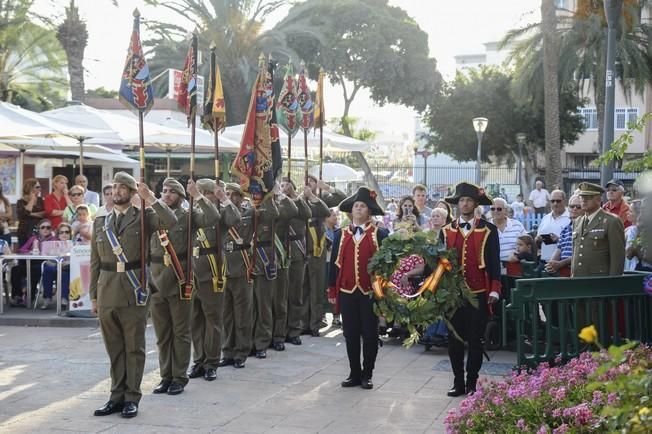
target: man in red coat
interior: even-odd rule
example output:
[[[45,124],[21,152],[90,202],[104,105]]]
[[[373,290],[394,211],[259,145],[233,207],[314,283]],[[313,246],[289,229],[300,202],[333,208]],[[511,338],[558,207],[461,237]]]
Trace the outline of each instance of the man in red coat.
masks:
[[[464,341],[459,339],[452,333],[448,348],[455,382],[446,395],[454,397],[475,392],[483,355],[483,345],[482,341],[487,321],[488,304],[493,304],[499,299],[501,287],[500,280],[500,249],[497,227],[483,219],[474,217],[474,210],[480,205],[492,205],[491,201],[478,186],[464,182],[456,185],[454,196],[445,198],[446,202],[457,205],[459,217],[442,229],[442,235],[449,249],[457,249],[458,261],[463,271],[465,282],[477,298],[478,308],[466,304],[458,309],[450,321],[457,333]],[[466,365],[466,384],[464,377],[464,363],[465,341],[468,345],[468,355]]]
[[[339,207],[342,212],[350,213],[352,224],[335,232],[333,243],[329,281],[329,297],[334,298],[339,290],[343,330],[350,367],[350,376],[340,384],[344,387],[360,386],[364,389],[373,389],[372,375],[378,350],[378,319],[373,310],[371,278],[367,270],[368,262],[379,248],[382,241],[389,233],[386,229],[377,227],[371,219],[371,215],[384,215],[383,211],[376,201],[376,192],[361,186],[354,195],[342,201]],[[363,364],[361,369],[360,360],[360,343],[362,337]]]

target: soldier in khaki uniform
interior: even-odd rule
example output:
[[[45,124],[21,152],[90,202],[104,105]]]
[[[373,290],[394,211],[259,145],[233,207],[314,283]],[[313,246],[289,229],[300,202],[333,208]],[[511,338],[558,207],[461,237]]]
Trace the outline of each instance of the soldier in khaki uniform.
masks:
[[[152,235],[150,241],[150,267],[152,278],[151,284],[156,290],[152,297],[151,310],[152,320],[157,337],[161,380],[152,393],[175,395],[182,393],[188,381],[187,369],[190,361],[191,347],[190,315],[191,301],[183,296],[184,288],[187,279],[188,243],[189,230],[188,225],[188,211],[181,206],[182,202],[186,197],[186,193],[182,185],[175,178],[166,178],[163,183],[161,201],[174,211],[178,221],[174,228],[169,230],[161,229]],[[188,180],[188,192],[194,199],[196,206],[192,214],[193,233],[199,228],[207,227],[219,219],[219,214],[214,204],[199,192],[194,181]],[[177,257],[180,270],[176,270],[170,252],[163,247],[166,238],[168,246]],[[181,282],[178,277],[186,277]]]
[[[573,253],[571,267],[571,273],[572,277],[603,275],[621,275],[624,270],[624,258],[625,240],[623,223],[618,217],[601,209],[601,196],[604,192],[602,186],[585,182],[579,185],[582,209],[586,215],[576,218],[573,228]]]
[[[227,235],[225,231],[241,222],[240,210],[228,199],[224,190],[224,183],[220,181],[219,187],[212,179],[201,179],[197,181],[197,186],[203,195],[217,205],[219,204],[219,225],[217,219],[211,222],[209,226],[197,231],[194,241],[193,268],[196,284],[192,299],[191,329],[194,352],[193,358],[194,362],[189,374],[190,379],[202,376],[208,381],[216,380],[216,372],[220,359],[222,344],[223,312],[225,273],[223,247],[217,247],[217,229],[221,230],[220,241],[224,240]],[[221,262],[222,283],[217,281],[217,273]],[[222,255],[222,260],[218,261],[218,255]]]
[[[319,188],[322,195],[309,200],[313,218],[309,220],[306,238],[308,261],[304,283],[302,321],[305,328],[304,332],[310,333],[313,337],[318,337],[323,315],[323,309],[326,299],[326,229],[324,219],[330,216],[329,208],[338,206],[340,202],[346,198],[346,194],[309,175],[308,182],[312,195],[316,196]]]
[[[306,234],[307,222],[312,216],[312,212],[306,200],[304,195],[297,194],[294,183],[288,179],[284,179],[281,188],[284,193],[294,201],[298,209],[298,215],[294,218],[290,220],[288,230],[288,239],[290,263],[289,272],[288,299],[288,317],[286,335],[287,342],[297,345],[301,344],[300,334],[303,329],[302,322],[302,302],[305,272],[307,263],[306,240]]]
[[[232,365],[236,368],[244,368],[246,359],[252,347],[252,334],[253,290],[252,283],[248,274],[251,262],[251,256],[254,216],[254,208],[244,206],[244,198],[239,184],[227,183],[225,187],[227,197],[240,212],[241,216],[241,221],[229,229],[223,239],[223,247],[226,269],[226,281],[224,293],[223,322],[224,338],[222,344],[222,357],[218,366],[222,367]],[[226,229],[222,221],[223,230]]]
[[[124,418],[137,416],[139,402],[142,395],[140,389],[145,364],[145,334],[147,315],[146,298],[137,296],[136,287],[141,288],[140,276],[142,255],[147,256],[148,252],[141,252],[141,233],[140,220],[142,211],[130,204],[137,192],[151,208],[145,210],[145,232],[146,241],[159,227],[172,228],[177,222],[176,214],[164,204],[158,201],[144,183],[138,185],[132,176],[124,172],[117,172],[113,181],[113,210],[106,215],[99,217],[94,221],[91,245],[91,276],[90,295],[92,302],[92,312],[97,313],[103,338],[111,364],[111,395],[109,401],[95,411],[94,416],[104,416],[121,411]],[[111,243],[112,236],[116,237],[119,246],[114,248]],[[145,243],[146,250],[150,244]]]
[[[291,220],[298,215],[297,203],[286,196],[282,188],[277,186],[281,193],[275,198],[279,212],[279,217],[274,221],[275,229],[275,245],[278,268],[277,278],[274,282],[272,309],[273,320],[272,341],[273,348],[277,351],[283,351],[285,348],[284,342],[286,337],[286,333],[288,316],[288,296],[289,274],[290,261],[289,226]]]

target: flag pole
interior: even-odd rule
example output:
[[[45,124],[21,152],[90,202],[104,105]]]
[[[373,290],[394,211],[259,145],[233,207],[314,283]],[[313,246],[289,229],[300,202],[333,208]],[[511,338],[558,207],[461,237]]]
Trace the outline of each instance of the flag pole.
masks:
[[[217,98],[216,85],[218,78],[218,74],[216,58],[216,47],[214,43],[210,47],[211,52],[210,57],[210,78],[212,79],[209,88],[209,92],[211,92],[211,99],[207,102],[211,108],[214,139],[215,165],[215,176],[216,182],[219,186],[220,178],[219,143],[219,131],[221,127],[218,118],[212,113],[214,100]],[[216,245],[217,267],[217,278],[219,287],[223,287],[223,282],[222,267],[223,267],[221,247],[222,243],[220,226],[218,222],[216,226]],[[221,213],[220,207],[221,203],[217,198],[217,204],[218,213]]]
[[[146,211],[145,206],[145,199],[141,197],[140,203],[141,207],[140,218],[140,249],[141,253],[140,274],[140,278],[141,286],[143,290],[146,288],[146,242],[146,232],[145,217]],[[145,158],[144,135],[144,114],[141,109],[139,112],[139,152],[140,174],[139,183],[145,183]]]
[[[195,152],[196,130],[196,113],[194,105],[196,104],[197,80],[197,32],[192,35],[191,49],[192,60],[191,81],[194,81],[194,89],[191,90],[196,94],[194,96],[189,92],[187,96],[188,99],[187,104],[190,118],[191,138],[190,163],[190,179],[194,182],[195,174]],[[189,256],[192,251],[192,246],[193,238],[191,235],[193,232],[193,216],[194,198],[190,194],[189,199],[187,250]],[[188,257],[187,266],[186,281],[184,287],[184,291],[183,298],[189,299],[192,293],[193,285],[193,279],[192,260]]]
[[[318,88],[319,98],[319,110],[320,116],[318,120],[320,133],[319,136],[319,180],[322,181],[323,169],[323,141],[324,109],[323,81],[324,71],[322,67],[319,74]]]

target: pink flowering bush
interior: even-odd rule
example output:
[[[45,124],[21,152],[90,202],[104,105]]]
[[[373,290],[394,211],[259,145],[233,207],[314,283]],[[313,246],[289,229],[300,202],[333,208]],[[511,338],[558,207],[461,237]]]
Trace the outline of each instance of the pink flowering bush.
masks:
[[[652,432],[652,413],[649,409],[652,396],[652,347],[632,343],[596,353],[584,352],[564,365],[554,366],[542,362],[534,371],[513,372],[506,380],[481,382],[477,392],[463,400],[458,409],[450,410],[445,422],[449,433],[480,433],[484,434],[525,433],[548,434],[604,432]]]

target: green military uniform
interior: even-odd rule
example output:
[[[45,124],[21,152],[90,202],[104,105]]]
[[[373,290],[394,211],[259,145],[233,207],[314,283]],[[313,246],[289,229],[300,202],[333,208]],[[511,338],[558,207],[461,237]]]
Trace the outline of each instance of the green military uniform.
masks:
[[[571,266],[571,273],[573,277],[603,275],[621,275],[624,270],[624,255],[625,243],[624,226],[619,217],[604,211],[600,207],[594,215],[589,216],[585,215],[575,219],[573,226],[573,252]],[[580,196],[593,195],[600,195],[605,191],[600,186],[589,183],[580,183]]]
[[[145,359],[145,334],[147,314],[147,306],[137,306],[134,288],[125,271],[132,270],[140,280],[141,257],[149,252],[141,252],[141,233],[140,222],[141,210],[131,206],[121,216],[116,208],[110,213],[97,218],[94,223],[91,244],[91,275],[90,298],[97,301],[98,315],[101,331],[110,360],[111,388],[110,400],[118,403],[127,402],[139,402],[142,395],[140,388],[143,375]],[[175,213],[163,204],[158,202],[152,208],[145,210],[145,235],[147,240],[159,227],[172,228],[178,222]],[[105,225],[117,236],[127,261],[122,272],[107,235]],[[114,183],[127,185],[131,190],[136,190],[136,182],[132,177],[119,171],[114,178]]]
[[[286,333],[288,316],[288,301],[289,269],[290,261],[289,254],[288,231],[290,222],[298,213],[297,203],[286,196],[281,199],[277,199],[277,206],[279,210],[279,216],[275,223],[275,245],[277,258],[278,270],[273,293],[272,312],[273,320],[272,343],[276,346],[283,343],[286,337]]]
[[[252,349],[252,311],[253,289],[248,274],[251,258],[251,246],[254,227],[254,208],[240,206],[241,220],[230,229],[223,238],[224,243],[223,247],[226,269],[226,281],[224,293],[223,322],[224,337],[222,345],[222,356],[224,360],[244,362]],[[226,189],[242,194],[238,184],[226,184]],[[224,231],[226,228],[224,220],[221,224]]]
[[[303,198],[303,195],[294,200],[298,210],[298,215],[294,218],[290,220],[288,230],[288,240],[290,255],[289,279],[288,292],[288,305],[287,338],[299,337],[303,329],[302,319],[303,309],[302,300],[307,260],[306,241],[306,233],[307,223],[312,216],[311,208]]]
[[[269,347],[272,341],[273,317],[272,307],[274,286],[277,273],[278,259],[274,249],[273,230],[273,224],[280,214],[272,194],[259,205],[259,217],[257,229],[257,238],[255,244],[257,252],[253,252],[254,259],[253,307],[253,349],[257,351],[264,351]]]
[[[326,300],[326,229],[324,219],[330,216],[329,208],[338,206],[340,202],[346,198],[346,194],[334,188],[332,192],[323,192],[319,201],[309,203],[312,213],[312,217],[309,222],[306,237],[308,260],[304,285],[303,302],[303,311],[302,320],[304,325],[314,334],[318,333],[323,315],[323,306]]]
[[[194,351],[193,358],[194,364],[204,369],[217,369],[221,354],[222,342],[224,286],[214,286],[214,272],[219,265],[217,254],[223,255],[223,247],[217,250],[217,240],[218,220],[213,220],[209,226],[203,229],[205,242],[200,241],[198,232],[194,242],[194,250],[198,255],[193,257],[193,267],[195,271],[196,286],[192,299],[192,315],[191,324],[193,347]],[[220,204],[219,230],[221,231],[220,242],[227,237],[226,230],[239,224],[241,220],[241,213],[230,200]],[[222,274],[223,285],[225,284],[226,276],[225,260],[224,255],[221,261],[223,265]],[[210,181],[211,187],[215,185],[214,180],[197,180],[198,187],[202,190],[202,182]],[[211,246],[205,248],[206,243]]]
[[[161,380],[185,386],[188,382],[187,369],[190,361],[191,347],[190,315],[191,309],[191,299],[181,299],[183,289],[169,260],[165,260],[166,252],[159,237],[159,233],[154,233],[150,240],[150,267],[153,285],[158,291],[152,296],[151,311],[152,320],[157,337]],[[176,226],[167,232],[168,239],[177,255],[183,272],[187,273],[188,249],[188,210],[181,207],[174,210],[178,222]],[[196,206],[192,214],[192,223],[193,231],[210,226],[220,217],[216,207],[206,197],[202,197],[195,202]],[[182,185],[174,179],[168,178],[162,184],[185,198],[185,192]],[[190,277],[185,275],[186,280]]]

